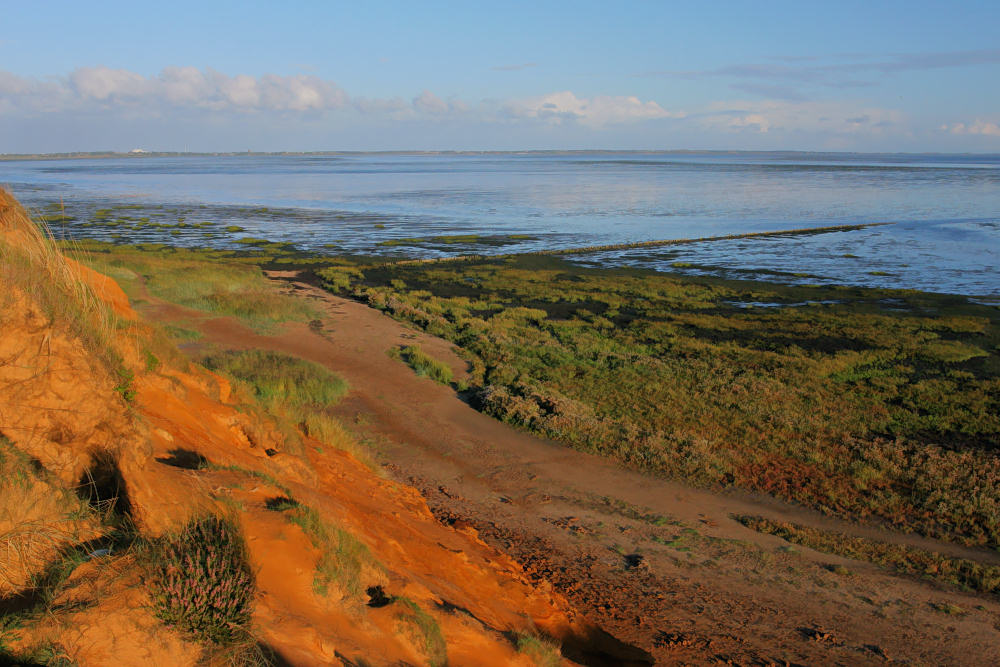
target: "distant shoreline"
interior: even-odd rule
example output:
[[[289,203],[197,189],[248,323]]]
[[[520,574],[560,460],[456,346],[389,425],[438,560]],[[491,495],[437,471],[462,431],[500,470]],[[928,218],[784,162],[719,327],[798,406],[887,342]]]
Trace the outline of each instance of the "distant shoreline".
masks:
[[[946,156],[988,158],[1000,158],[1000,153],[902,152],[859,152],[784,150],[765,151],[741,150],[653,149],[532,149],[528,150],[432,150],[320,151],[224,151],[220,152],[146,151],[140,153],[107,151],[47,153],[0,153],[0,161],[19,161],[85,159],[132,159],[178,157],[229,157],[332,156],[399,155],[425,156],[490,155],[664,155],[764,156],[861,157],[898,156],[915,157],[935,157]]]

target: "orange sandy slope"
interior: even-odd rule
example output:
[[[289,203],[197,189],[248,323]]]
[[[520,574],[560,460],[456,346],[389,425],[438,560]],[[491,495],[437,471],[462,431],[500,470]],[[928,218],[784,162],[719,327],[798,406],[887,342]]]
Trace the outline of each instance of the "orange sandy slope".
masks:
[[[529,586],[518,565],[482,542],[472,530],[455,530],[436,523],[417,491],[381,478],[348,454],[307,440],[304,454],[289,452],[279,429],[265,415],[242,411],[226,380],[166,353],[156,370],[147,370],[145,352],[155,345],[150,326],[138,320],[123,292],[112,280],[69,261],[67,266],[118,315],[110,343],[133,376],[134,399],[124,401],[120,379],[73,334],[58,313],[51,317],[15,283],[1,286],[5,297],[0,334],[0,432],[68,488],[78,484],[104,452],[112,455],[124,480],[133,518],[143,536],[154,537],[205,511],[234,512],[243,528],[258,583],[254,621],[254,634],[290,664],[427,664],[431,659],[421,641],[400,622],[397,606],[368,607],[367,600],[332,587],[325,595],[314,592],[313,577],[319,553],[301,529],[264,504],[290,491],[296,500],[319,511],[325,520],[354,534],[374,555],[373,563],[362,569],[361,589],[380,585],[389,596],[407,596],[435,619],[444,636],[451,665],[531,665],[504,633],[544,633],[562,640],[582,642],[595,630],[574,619],[565,601],[546,586]],[[59,602],[87,601],[49,615],[11,644],[15,649],[43,641],[55,643],[79,665],[134,664],[195,664],[204,648],[160,623],[150,611],[147,579],[135,555],[125,554],[89,561],[75,570]],[[0,190],[0,241],[11,246],[26,239],[24,212],[10,196]],[[168,464],[179,451],[215,464],[195,470]],[[42,568],[53,553],[44,552],[22,564],[25,577]]]

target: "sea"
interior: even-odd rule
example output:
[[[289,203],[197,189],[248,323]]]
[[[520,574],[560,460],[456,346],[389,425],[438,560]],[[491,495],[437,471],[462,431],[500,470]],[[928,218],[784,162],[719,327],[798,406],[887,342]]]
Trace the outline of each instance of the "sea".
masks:
[[[910,289],[962,295],[1000,306],[1000,154],[880,154],[785,152],[569,152],[494,152],[159,155],[56,159],[0,159],[0,182],[32,210],[46,215],[53,235],[71,239],[94,238],[123,243],[165,243],[191,247],[246,248],[265,241],[289,243],[304,251],[327,254],[376,255],[389,259],[528,252],[674,239],[707,239],[760,232],[780,234],[572,254],[566,259],[592,266],[627,266],[690,274],[769,280],[794,284],[832,284]],[[806,234],[801,229],[886,223],[847,230]]]

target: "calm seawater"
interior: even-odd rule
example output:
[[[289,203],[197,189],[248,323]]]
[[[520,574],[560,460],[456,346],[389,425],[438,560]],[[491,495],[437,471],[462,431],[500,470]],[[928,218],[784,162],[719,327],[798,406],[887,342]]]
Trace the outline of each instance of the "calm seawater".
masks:
[[[976,296],[1000,304],[1000,155],[884,155],[805,153],[580,153],[292,155],[286,156],[203,156],[21,161],[0,161],[0,182],[38,212],[61,200],[71,221],[53,226],[56,234],[131,242],[167,242],[182,245],[235,247],[245,237],[291,242],[306,250],[416,257],[509,252],[874,222],[895,223],[856,231],[721,241],[574,256],[574,261],[794,282],[908,288]],[[232,224],[246,231],[225,231]]]

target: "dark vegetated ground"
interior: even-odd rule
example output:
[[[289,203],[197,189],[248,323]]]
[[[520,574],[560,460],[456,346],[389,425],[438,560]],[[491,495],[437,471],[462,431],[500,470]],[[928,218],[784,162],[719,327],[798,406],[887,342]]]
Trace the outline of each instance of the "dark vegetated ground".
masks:
[[[587,451],[599,452],[641,469],[707,486],[731,486],[768,493],[842,516],[876,518],[930,535],[977,545],[1000,545],[1000,311],[959,297],[904,291],[775,285],[767,283],[674,276],[639,270],[585,269],[553,257],[527,255],[500,259],[414,264],[327,267],[318,271],[330,289],[353,296],[459,346],[469,360],[480,409],[501,419]],[[742,307],[753,302],[803,305],[776,307]]]
[[[925,550],[887,542],[862,538],[785,522],[770,521],[762,517],[748,516],[735,516],[737,521],[757,531],[778,536],[792,543],[857,560],[871,562],[896,572],[979,592],[997,594],[1000,590],[1000,567],[961,558],[950,558]],[[831,571],[837,572],[839,568],[835,565]]]

